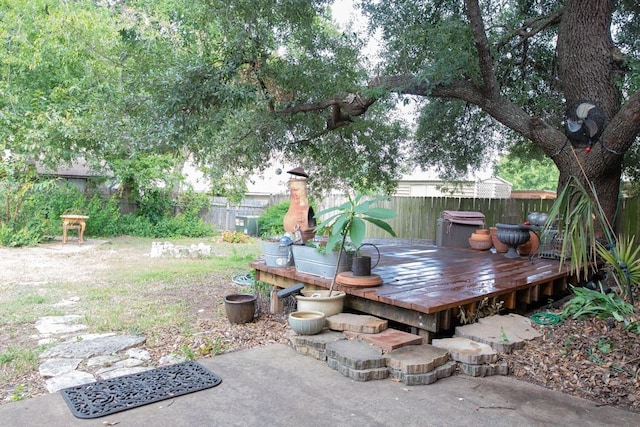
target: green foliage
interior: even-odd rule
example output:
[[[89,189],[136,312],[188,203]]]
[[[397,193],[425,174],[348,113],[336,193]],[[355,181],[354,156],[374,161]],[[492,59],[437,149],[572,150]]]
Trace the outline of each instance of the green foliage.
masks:
[[[258,223],[263,237],[282,236],[285,232],[283,223],[284,217],[288,210],[290,205],[290,201],[286,201],[281,203],[269,206],[263,214],[259,216]]]
[[[492,121],[478,107],[472,107],[461,100],[436,99],[421,108],[418,120],[418,127],[415,134],[416,140],[410,149],[413,157],[418,164],[435,166],[441,177],[453,180],[462,176],[466,176],[470,171],[481,169],[490,161],[487,154],[486,146],[477,142],[484,139],[485,135],[491,132]],[[466,125],[460,125],[461,119]]]
[[[303,167],[311,173],[311,191],[333,188],[342,182],[359,191],[389,193],[405,168],[434,166],[450,180],[485,166],[496,150],[531,144],[530,138],[547,141],[559,135],[550,127],[539,133],[521,122],[549,123],[560,129],[566,95],[561,89],[572,85],[556,72],[564,54],[556,51],[559,20],[550,18],[564,7],[564,2],[528,1],[478,2],[492,59],[487,71],[496,82],[482,81],[477,46],[481,43],[473,38],[465,5],[459,1],[420,2],[363,0],[359,2],[370,21],[369,34],[383,34],[385,43],[378,63],[362,54],[366,32],[338,31],[329,20],[328,0],[293,1],[201,0],[108,1],[16,0],[0,4],[2,50],[0,54],[0,147],[53,165],[85,155],[92,164],[106,164],[122,185],[123,196],[145,207],[157,180],[175,189],[185,159],[194,159],[212,181],[214,192],[238,200],[252,171],[264,171],[275,157]],[[615,3],[612,19],[613,63],[616,87],[592,89],[592,93],[614,92],[602,98],[630,97],[639,86],[638,11],[636,3],[628,0]],[[333,128],[329,100],[342,99],[349,93],[349,104],[357,107],[362,99],[372,95],[377,101],[365,113],[343,118],[347,125]],[[435,89],[437,98],[416,104],[421,111],[415,139],[410,134],[413,124],[392,108],[400,101],[413,102],[413,98],[393,96],[390,90],[425,96]],[[413,77],[400,88],[373,84],[373,78],[388,75]],[[157,224],[166,212],[156,203],[157,211],[143,214]],[[578,82],[582,88],[608,83],[590,76],[591,82]],[[533,173],[523,185],[541,187],[547,185],[546,172],[544,182],[533,181]],[[633,152],[623,165],[636,170]],[[487,99],[494,82],[498,95]],[[491,119],[484,111],[499,104],[504,108],[493,108]],[[624,52],[623,64],[618,64],[617,52]],[[304,105],[309,106],[303,114],[293,114]],[[625,102],[610,106],[612,114]]]
[[[34,245],[40,241],[47,228],[48,210],[35,209],[34,204],[40,194],[51,191],[55,186],[53,181],[38,181],[33,167],[29,164],[13,157],[9,157],[0,162],[0,197],[3,207],[0,211],[0,245],[13,247],[17,246]]]
[[[344,247],[347,236],[356,249],[360,248],[363,242],[365,236],[366,226],[365,221],[384,230],[394,237],[397,235],[386,221],[395,217],[397,213],[392,210],[385,208],[375,207],[371,206],[387,198],[383,195],[366,201],[363,194],[358,194],[354,196],[347,194],[348,201],[341,205],[323,210],[316,215],[319,218],[325,216],[327,217],[317,225],[318,230],[330,229],[331,231],[326,247],[329,250],[336,250],[341,251]]]
[[[196,358],[196,356],[192,349],[188,346],[188,345],[184,344],[180,347],[182,353],[187,359],[188,360],[195,360]]]
[[[235,231],[227,231],[223,232],[222,237],[223,242],[234,243],[248,243],[250,240],[250,236],[247,235],[243,233]]]
[[[90,219],[87,223],[87,227],[85,232],[89,235],[100,236],[115,236],[121,233],[119,222],[121,218],[118,199],[113,197],[109,198],[105,200],[95,194],[88,202],[86,206],[86,211]]]
[[[557,223],[559,234],[562,238],[561,264],[565,262],[570,247],[571,256],[569,260],[570,271],[578,277],[589,278],[589,270],[595,268],[594,260],[597,256],[597,237],[601,236],[607,246],[614,241],[614,233],[600,205],[593,184],[588,190],[578,180],[572,177],[562,190],[549,211],[549,218],[544,227],[548,228]]]
[[[129,214],[121,216],[118,226],[119,228],[119,234],[140,237],[147,237],[152,238],[157,236],[153,224],[145,217]]]
[[[202,220],[200,213],[208,204],[208,197],[191,192],[185,192],[175,207],[171,201],[169,192],[156,191],[154,197],[147,197],[148,204],[135,214],[136,219],[127,219],[127,228],[130,235],[150,237],[201,237],[213,235],[213,228]],[[182,209],[177,215],[173,215],[174,207]],[[140,226],[140,232],[131,226]]]
[[[0,28],[0,36],[4,47],[0,52],[0,143],[14,154],[20,153],[54,163],[56,159],[68,159],[77,154],[79,146],[89,142],[82,137],[83,128],[91,127],[86,119],[92,112],[90,105],[97,106],[104,103],[117,75],[115,59],[118,53],[113,51],[116,23],[107,9],[87,0],[72,2],[57,0],[16,0],[0,4],[0,12],[3,24]]]
[[[143,237],[198,237],[209,236],[214,233],[213,227],[205,223],[200,216],[200,212],[207,207],[209,199],[207,195],[190,192],[184,193],[178,203],[171,201],[169,192],[157,190],[143,199],[136,214],[120,215],[120,200],[116,197],[103,198],[97,195],[88,197],[75,187],[62,181],[55,185],[50,180],[41,185],[36,181],[27,181],[29,191],[24,191],[19,200],[18,209],[12,209],[10,218],[0,216],[0,246],[32,246],[51,236],[61,235],[61,215],[71,213],[89,216],[85,236],[114,236],[124,234]],[[0,185],[0,193],[16,199],[15,192],[8,193],[15,186],[8,186],[4,194]],[[180,209],[179,213],[174,215],[175,207]],[[7,184],[7,179],[0,182]]]
[[[2,223],[0,226],[0,246],[12,247],[27,246],[35,246],[41,239],[41,233],[37,230],[30,230],[27,228],[15,228],[15,225],[11,223],[7,224]]]
[[[629,304],[620,298],[617,294],[613,293],[608,294],[579,287],[571,287],[574,296],[564,306],[561,316],[564,318],[570,317],[574,319],[578,319],[584,317],[596,317],[602,319],[614,318],[618,322],[630,323],[629,318],[634,312],[634,308]]]
[[[597,243],[597,252],[600,257],[606,264],[606,268],[611,271],[620,293],[624,297],[629,298],[628,292],[630,288],[632,292],[640,286],[640,247],[635,242],[635,236],[630,237],[619,236],[615,241],[614,246],[605,245],[600,242]]]
[[[545,190],[556,191],[558,184],[559,172],[557,168],[550,159],[545,157],[524,159],[510,152],[507,156],[501,158],[494,170],[494,175],[498,176],[511,183],[514,190]]]

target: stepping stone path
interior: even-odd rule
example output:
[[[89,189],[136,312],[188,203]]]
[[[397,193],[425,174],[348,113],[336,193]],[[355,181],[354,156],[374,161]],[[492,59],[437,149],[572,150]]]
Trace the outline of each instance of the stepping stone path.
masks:
[[[327,321],[328,326],[331,330],[338,331],[347,331],[368,334],[373,334],[381,332],[387,329],[388,325],[387,321],[368,315],[359,315],[347,313],[339,313],[328,318]]]
[[[509,352],[524,346],[524,342],[540,335],[532,326],[528,318],[514,314],[482,318],[479,323],[457,327],[453,338],[434,339],[431,344],[423,344],[423,337],[390,328],[386,320],[367,315],[341,313],[327,318],[327,328],[317,335],[299,335],[291,331],[289,337],[290,344],[297,352],[326,362],[331,368],[356,381],[366,381],[386,378],[390,376],[407,385],[426,385],[450,376],[458,371],[467,375],[478,377],[493,375],[509,375],[507,362],[500,360],[499,352]]]
[[[327,363],[329,367],[356,381],[365,381],[388,378],[389,373],[385,364],[385,360],[382,354],[382,350],[378,347],[372,346],[362,341],[348,341],[343,340],[326,343]]]
[[[510,353],[516,350],[523,348],[526,340],[530,340],[542,336],[532,326],[530,319],[516,314],[510,314],[502,316],[491,316],[480,319],[477,323],[456,327],[455,332],[455,336],[464,337],[489,345],[495,350],[506,353]]]
[[[137,347],[144,345],[146,338],[142,336],[108,334],[76,334],[88,328],[80,322],[82,315],[66,315],[64,316],[49,316],[39,319],[35,325],[39,333],[32,337],[38,340],[38,345],[58,343],[48,348],[40,356],[39,374],[44,378],[47,391],[53,393],[65,388],[93,382],[99,380],[146,371],[157,367],[152,365],[151,355],[145,350]],[[185,358],[167,354],[159,360],[158,367],[187,361]],[[76,300],[64,301],[60,306],[71,306]]]

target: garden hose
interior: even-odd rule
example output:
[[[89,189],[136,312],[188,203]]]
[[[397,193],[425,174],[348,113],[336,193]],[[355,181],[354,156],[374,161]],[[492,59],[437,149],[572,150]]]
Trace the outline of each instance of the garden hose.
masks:
[[[233,282],[236,284],[246,286],[252,286],[254,283],[253,277],[252,277],[251,273],[247,273],[249,274],[242,275],[238,275],[234,277],[233,278]]]
[[[546,312],[538,312],[531,315],[531,320],[537,324],[545,326],[557,324],[561,322],[562,320],[561,316],[552,313]]]
[[[589,358],[595,363],[602,367],[605,367],[605,362],[593,353],[594,347],[589,347],[588,352]],[[637,373],[629,371],[619,366],[611,365],[609,367],[611,370],[626,374],[632,377],[637,378]]]

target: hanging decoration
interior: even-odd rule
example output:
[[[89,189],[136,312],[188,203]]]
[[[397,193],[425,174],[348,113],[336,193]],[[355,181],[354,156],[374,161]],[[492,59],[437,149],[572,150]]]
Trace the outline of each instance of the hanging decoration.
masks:
[[[584,100],[580,100],[575,102],[566,110],[564,124],[566,137],[574,147],[579,147],[586,146],[585,151],[590,152],[593,145],[598,142],[606,125],[606,116],[603,110],[595,102]]]

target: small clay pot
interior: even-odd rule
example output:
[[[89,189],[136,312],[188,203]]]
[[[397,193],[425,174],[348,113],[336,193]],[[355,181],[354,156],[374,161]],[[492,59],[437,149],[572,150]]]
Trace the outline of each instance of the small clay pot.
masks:
[[[480,250],[487,250],[491,248],[492,244],[491,237],[488,230],[484,229],[478,229],[471,235],[468,241],[470,245],[473,249]]]

